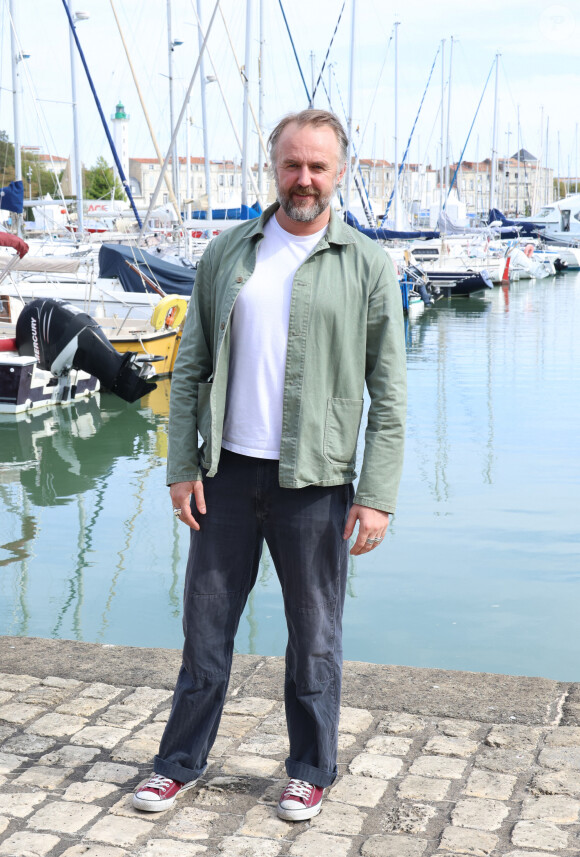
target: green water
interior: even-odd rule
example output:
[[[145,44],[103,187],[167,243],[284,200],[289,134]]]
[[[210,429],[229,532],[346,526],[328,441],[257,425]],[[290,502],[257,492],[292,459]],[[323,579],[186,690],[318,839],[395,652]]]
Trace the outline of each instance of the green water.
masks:
[[[351,563],[345,618],[345,657],[357,660],[580,680],[578,617],[580,609],[580,542],[577,515],[580,480],[580,273],[571,272],[550,280],[516,283],[475,298],[443,301],[408,323],[409,415],[406,455],[398,512],[380,549]],[[164,479],[168,390],[166,383],[139,404],[129,405],[105,394],[78,405],[19,417],[0,416],[0,633],[143,646],[181,647],[180,605],[189,531],[173,518]],[[267,554],[236,638],[238,652],[283,654],[287,634],[275,570]]]

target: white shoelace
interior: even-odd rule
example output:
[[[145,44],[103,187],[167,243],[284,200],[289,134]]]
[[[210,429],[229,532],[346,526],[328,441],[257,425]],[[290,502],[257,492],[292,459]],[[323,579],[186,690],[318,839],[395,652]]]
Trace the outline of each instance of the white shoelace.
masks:
[[[164,792],[172,784],[173,780],[158,774],[154,774],[149,780],[143,787],[143,790],[150,789],[158,789]]]
[[[296,779],[291,779],[284,792],[284,799],[290,796],[298,797],[306,801],[308,800],[314,787],[313,785],[305,781]]]

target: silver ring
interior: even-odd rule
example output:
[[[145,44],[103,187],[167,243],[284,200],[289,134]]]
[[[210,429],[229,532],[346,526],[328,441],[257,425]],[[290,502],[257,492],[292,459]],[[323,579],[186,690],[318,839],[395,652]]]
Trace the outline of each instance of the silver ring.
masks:
[[[174,508],[173,511],[173,515],[174,513],[175,517],[180,517],[181,513],[181,508]]]
[[[378,544],[382,541],[382,537],[378,538],[372,539],[367,539],[366,542],[366,544],[373,545]]]

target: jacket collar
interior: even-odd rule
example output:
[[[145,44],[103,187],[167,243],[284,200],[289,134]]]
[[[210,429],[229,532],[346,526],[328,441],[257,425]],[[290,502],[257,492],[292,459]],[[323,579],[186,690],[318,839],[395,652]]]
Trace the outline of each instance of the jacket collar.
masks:
[[[355,243],[354,230],[342,220],[331,206],[330,213],[330,220],[327,232],[325,238],[329,244],[350,244]],[[265,224],[280,206],[279,202],[275,202],[265,209],[259,218],[255,219],[248,233],[248,237],[263,236]]]

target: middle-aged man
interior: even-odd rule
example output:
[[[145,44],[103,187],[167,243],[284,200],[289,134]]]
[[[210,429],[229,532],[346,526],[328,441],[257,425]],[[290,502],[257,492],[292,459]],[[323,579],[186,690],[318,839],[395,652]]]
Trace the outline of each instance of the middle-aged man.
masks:
[[[288,630],[284,693],[290,749],[285,768],[290,779],[277,806],[281,819],[306,820],[320,812],[323,792],[335,780],[342,666],[342,623],[350,537],[358,521],[358,534],[350,552],[356,556],[374,550],[384,537],[395,503],[402,464],[406,389],[402,302],[391,260],[379,246],[342,222],[329,205],[346,168],[347,138],[337,117],[324,111],[308,110],[283,118],[269,137],[270,153],[278,200],[257,219],[224,231],[210,243],[199,265],[171,390],[167,479],[175,514],[192,529],[184,598],[184,651],[172,708],[150,779],[139,787],[132,801],[140,810],[164,811],[203,774],[218,730],[230,674],[235,635],[246,600],[255,582],[265,538],[281,584]],[[354,494],[355,462],[365,382],[370,398],[360,479]]]

